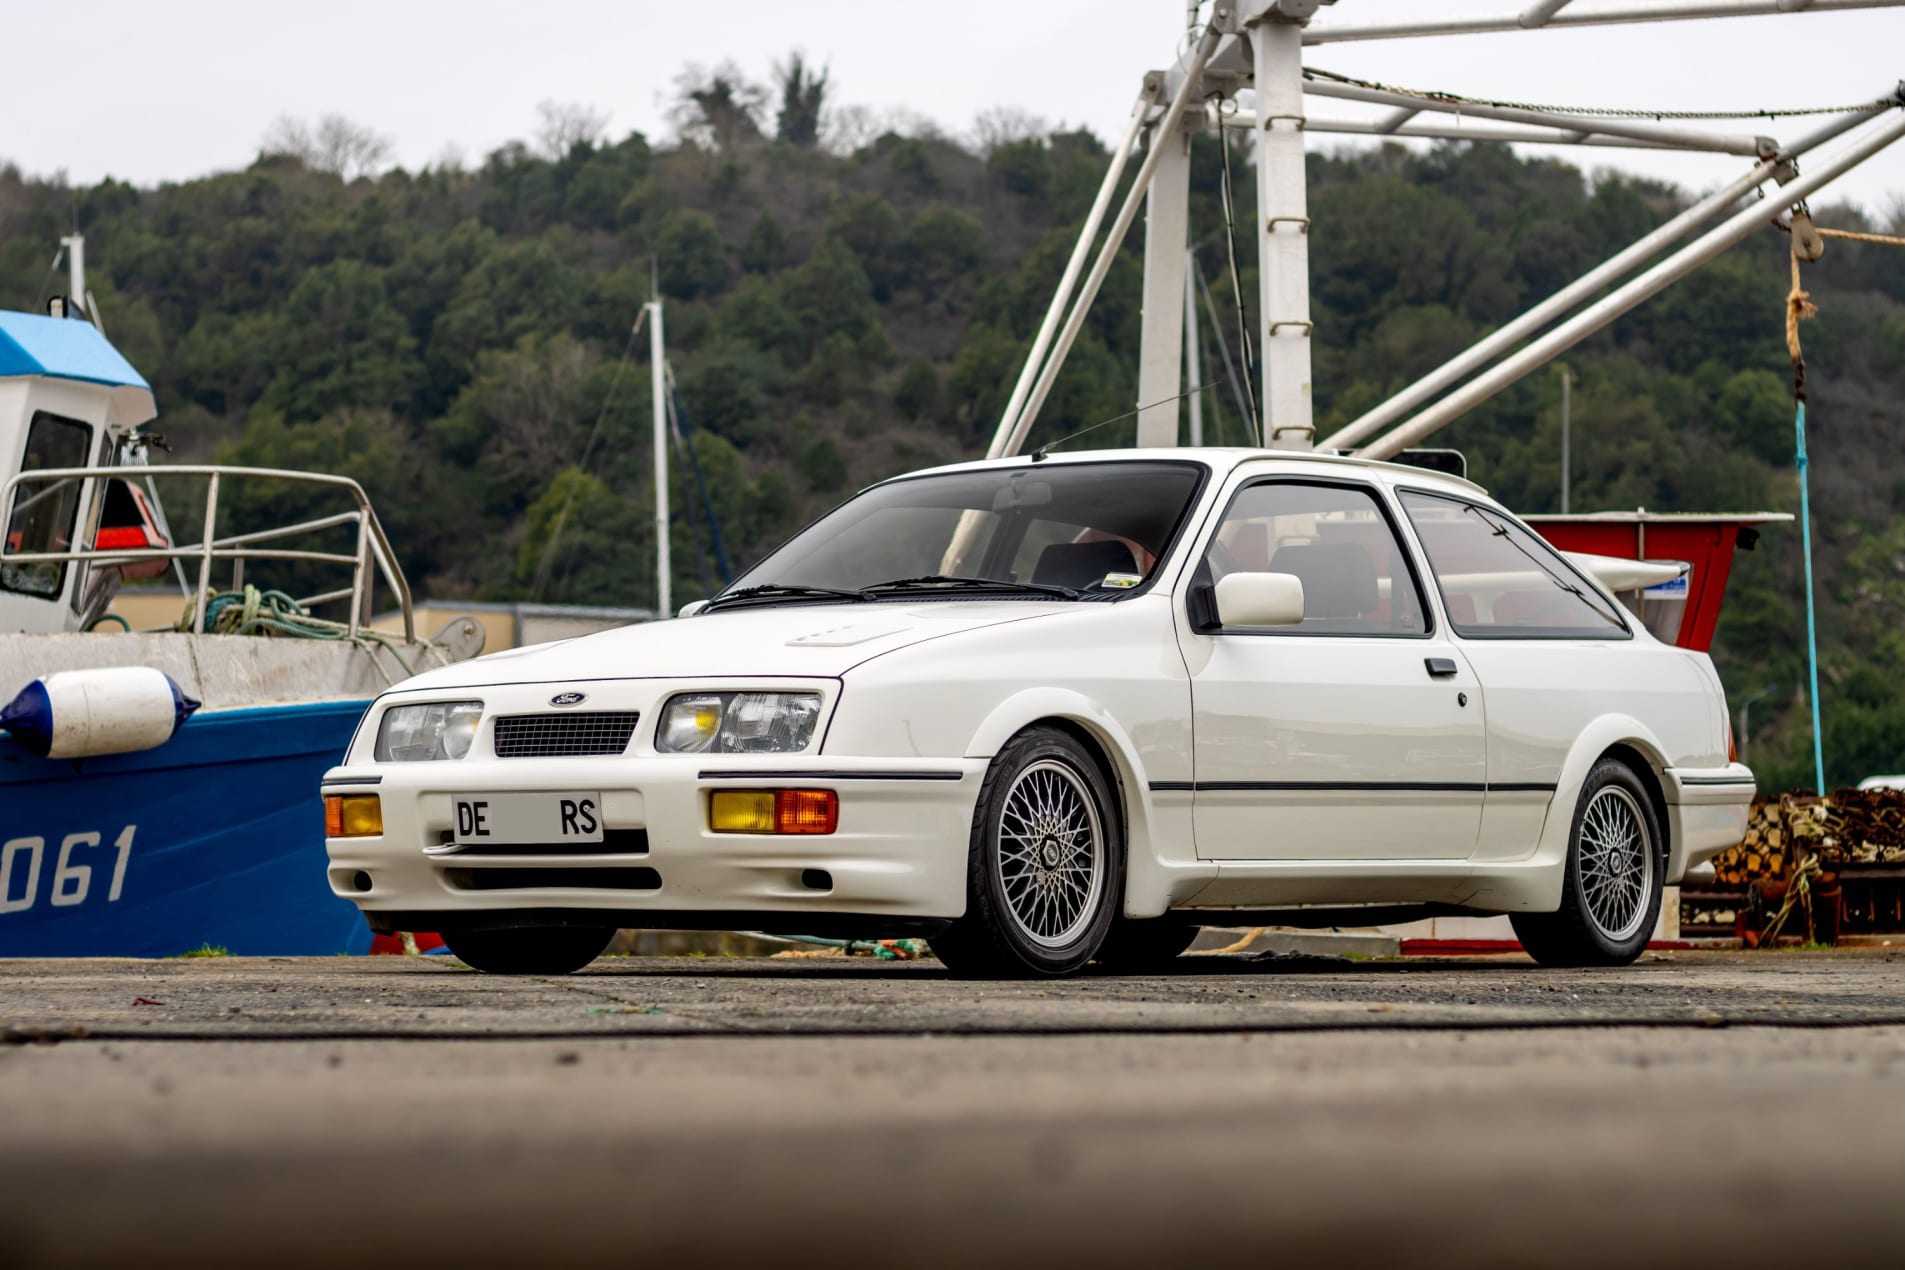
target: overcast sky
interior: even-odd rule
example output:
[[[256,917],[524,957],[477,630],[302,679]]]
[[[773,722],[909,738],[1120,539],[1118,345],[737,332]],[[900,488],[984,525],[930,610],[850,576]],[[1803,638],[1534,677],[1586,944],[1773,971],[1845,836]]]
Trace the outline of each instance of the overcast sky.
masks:
[[[0,82],[0,159],[84,183],[109,175],[147,185],[247,165],[273,118],[340,112],[392,138],[395,160],[414,170],[454,148],[473,163],[503,142],[532,134],[538,101],[583,102],[608,113],[611,131],[664,135],[670,86],[685,63],[730,60],[764,79],[773,60],[798,47],[831,69],[838,102],[917,112],[960,134],[985,109],[1008,105],[1109,138],[1118,131],[1143,71],[1170,62],[1184,30],[1183,0],[959,0],[951,5],[862,0],[596,0],[418,2],[347,0],[298,7],[233,0],[71,0],[8,6],[9,65]],[[1789,108],[1872,99],[1905,75],[1905,12],[1883,10],[1326,46],[1309,50],[1310,65],[1387,82],[1513,100],[1652,108]],[[1563,152],[1585,167],[1615,166],[1706,189],[1743,170],[1739,159],[1580,149]],[[1341,0],[1317,22],[1515,10],[1528,0]],[[1876,211],[1905,193],[1905,144],[1854,172],[1836,189]],[[1711,126],[1795,136],[1804,121]],[[1583,11],[1608,0],[1578,0]],[[1329,102],[1317,114],[1347,111]]]

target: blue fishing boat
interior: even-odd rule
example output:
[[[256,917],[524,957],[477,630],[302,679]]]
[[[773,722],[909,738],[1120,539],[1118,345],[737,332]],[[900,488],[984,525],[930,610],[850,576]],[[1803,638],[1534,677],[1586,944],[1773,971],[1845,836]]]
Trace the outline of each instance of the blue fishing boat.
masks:
[[[69,297],[56,298],[45,315],[0,311],[0,761],[0,956],[167,956],[213,946],[237,954],[324,954],[366,951],[372,936],[352,905],[334,897],[327,882],[319,779],[342,755],[369,699],[410,673],[480,652],[481,627],[464,617],[427,640],[415,634],[409,589],[364,490],[346,477],[309,472],[148,462],[156,409],[151,388],[94,321],[77,258]],[[133,631],[109,612],[123,581],[176,577],[182,615],[176,629]],[[379,582],[393,595],[403,629],[387,636],[366,623]],[[287,523],[259,523],[258,508],[280,502],[311,509],[323,498],[336,505]],[[297,596],[246,585],[248,565],[255,581],[286,577],[317,588]],[[197,522],[175,535],[162,492]],[[251,499],[234,509],[239,490],[254,486],[295,495]]]

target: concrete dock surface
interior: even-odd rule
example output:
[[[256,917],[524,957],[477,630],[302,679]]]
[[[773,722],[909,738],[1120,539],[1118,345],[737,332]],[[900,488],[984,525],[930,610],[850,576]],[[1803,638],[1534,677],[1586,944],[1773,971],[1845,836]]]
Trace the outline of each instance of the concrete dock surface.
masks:
[[[1423,1266],[1896,1264],[1905,1236],[1905,948],[1852,953],[1658,953],[1623,971],[1543,971],[1520,957],[1368,962],[1197,956],[1167,975],[1010,984],[953,980],[933,962],[607,958],[568,978],[487,978],[443,958],[0,961],[0,1266],[333,1266],[352,1263],[997,1266],[1290,1264]]]

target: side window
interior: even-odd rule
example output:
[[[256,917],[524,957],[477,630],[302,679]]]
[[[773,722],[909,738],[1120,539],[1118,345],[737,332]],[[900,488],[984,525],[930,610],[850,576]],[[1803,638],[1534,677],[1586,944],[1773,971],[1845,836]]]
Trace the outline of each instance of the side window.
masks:
[[[1212,581],[1242,570],[1294,574],[1304,582],[1305,618],[1291,633],[1405,636],[1426,634],[1428,628],[1421,593],[1390,521],[1373,492],[1365,487],[1274,481],[1247,486],[1236,494],[1207,552],[1203,566]]]
[[[6,545],[8,553],[55,552],[72,550],[82,483],[77,478],[57,480],[21,480],[16,486],[6,525]],[[92,429],[83,423],[38,411],[29,425],[21,469],[24,474],[39,469],[82,467],[87,466]],[[48,598],[57,597],[63,588],[66,565],[42,562],[22,564],[0,563],[0,589]]]
[[[1496,509],[1456,497],[1402,491],[1400,499],[1422,543],[1440,587],[1453,630],[1470,638],[1623,638],[1630,632],[1618,609],[1560,557],[1544,540]]]

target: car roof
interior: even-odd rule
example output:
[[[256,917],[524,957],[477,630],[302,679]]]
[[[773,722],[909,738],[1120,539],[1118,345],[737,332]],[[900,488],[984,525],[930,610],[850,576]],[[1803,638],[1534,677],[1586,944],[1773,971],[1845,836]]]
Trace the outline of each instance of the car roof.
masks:
[[[1196,461],[1225,474],[1247,464],[1268,463],[1345,468],[1395,481],[1486,495],[1484,487],[1466,479],[1419,467],[1312,450],[1281,450],[1239,447],[1176,447],[1073,451],[1050,454],[1041,459],[1029,454],[946,465],[907,474],[913,476],[990,468],[1116,461]]]

